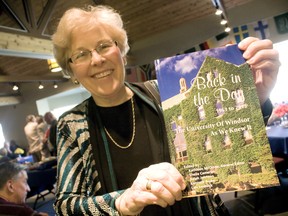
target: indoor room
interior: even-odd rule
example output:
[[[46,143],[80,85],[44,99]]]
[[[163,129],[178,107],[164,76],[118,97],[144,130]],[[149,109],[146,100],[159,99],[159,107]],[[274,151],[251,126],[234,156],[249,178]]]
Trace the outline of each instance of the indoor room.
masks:
[[[77,1],[59,0],[0,0],[0,164],[12,161],[25,167],[29,189],[25,203],[31,209],[51,215],[89,215],[94,210],[94,215],[130,215],[128,204],[123,201],[129,190],[121,191],[134,183],[130,178],[136,178],[146,191],[152,193],[160,184],[159,175],[148,173],[143,177],[137,175],[140,170],[152,164],[168,161],[185,173],[185,195],[200,202],[209,193],[217,215],[244,215],[288,215],[287,199],[288,185],[288,72],[287,52],[288,48],[288,0],[142,0],[81,0]],[[93,27],[88,29],[88,21],[76,27],[83,20],[70,17],[76,24],[70,28],[68,24],[57,29],[59,21],[69,8],[87,8],[87,5],[108,5],[121,15],[128,39],[129,51],[123,42],[115,39],[85,47],[92,38]],[[266,73],[268,86],[273,86],[264,101],[259,95],[259,86],[249,83],[257,75],[236,75],[232,85],[226,84],[231,80],[222,77],[225,73],[222,64],[207,60],[206,55],[223,60],[229,65],[236,65],[229,73],[245,67],[254,72],[256,66],[246,64],[241,51],[235,45],[250,37],[273,42],[273,48],[279,52],[279,62],[266,43],[256,48],[262,51],[257,58],[266,58],[268,63],[259,67],[279,66],[277,77]],[[117,61],[123,66],[123,75],[119,79],[123,80],[124,96],[129,98],[124,104],[120,96],[111,97],[108,106],[108,93],[118,82],[110,84],[107,73],[114,73],[114,68],[101,73],[106,81],[92,83],[93,69],[87,69],[86,73],[80,71],[84,66],[81,61],[87,63],[86,68],[90,67],[98,57],[103,59],[112,52],[109,68]],[[231,90],[231,99],[213,96],[216,86]],[[146,86],[144,91],[141,83],[158,79],[156,98],[154,92]],[[55,48],[53,36],[58,29],[58,46],[65,43],[68,47],[61,54],[59,46]],[[120,140],[129,143],[121,145],[116,141],[118,136],[113,127],[125,134]],[[115,34],[107,21],[102,24],[109,26],[101,35]],[[200,84],[196,87],[196,78],[207,79],[205,88]],[[153,147],[153,141],[168,143],[168,147]],[[60,198],[55,204],[59,211],[55,211],[53,205],[57,199],[57,183],[59,183]],[[149,215],[149,210],[145,210],[134,211],[135,215]],[[135,148],[135,143],[149,143],[153,140],[149,146]],[[88,198],[77,206],[76,196]],[[233,131],[227,120],[235,121],[232,125],[239,128]],[[69,209],[64,202],[75,204],[74,209]],[[127,180],[119,180],[123,173],[128,173]],[[200,205],[199,215],[208,215]],[[212,161],[214,157],[221,158],[215,166]],[[245,139],[241,145],[236,141],[240,136]],[[107,200],[107,205],[97,203],[100,199]],[[198,143],[195,151],[189,149],[194,143]],[[37,144],[30,139],[37,133]],[[134,172],[123,172],[116,169],[130,169]],[[193,92],[198,92],[190,104],[188,99],[193,97]],[[207,172],[203,175],[198,173],[200,168]],[[201,64],[194,73],[198,59]],[[0,184],[0,199],[6,197],[2,193]],[[268,96],[271,102],[266,110]],[[106,142],[115,147],[106,148]],[[123,122],[128,115],[132,120]],[[110,19],[111,14],[100,18]],[[212,99],[213,105],[213,109],[208,106]],[[159,113],[160,118],[149,114]],[[116,49],[120,57],[113,55]],[[171,215],[187,215],[179,212]],[[196,180],[194,170],[200,177]],[[101,98],[102,90],[107,94]],[[224,202],[225,209],[219,210]],[[110,192],[104,194],[104,187]],[[97,142],[104,143],[99,148]],[[146,101],[142,94],[149,97]],[[264,74],[258,81],[263,81]],[[148,125],[147,120],[154,122]],[[221,165],[225,168],[220,172]],[[188,184],[191,190],[187,192]]]

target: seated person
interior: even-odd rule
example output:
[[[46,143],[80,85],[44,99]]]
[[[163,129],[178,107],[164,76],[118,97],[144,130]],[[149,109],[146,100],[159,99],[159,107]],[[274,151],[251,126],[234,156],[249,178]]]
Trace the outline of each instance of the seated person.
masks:
[[[12,152],[18,156],[19,156],[19,155],[23,157],[26,156],[26,151],[25,149],[20,147],[16,142],[15,140],[11,140],[10,143],[10,148]]]
[[[7,156],[11,159],[14,159],[18,157],[15,153],[14,155],[14,153],[11,149],[10,147],[10,143],[7,141],[4,142],[4,147],[3,147],[6,151],[7,152]]]
[[[30,189],[29,185],[27,183],[28,176],[24,166],[13,162],[4,162],[0,164],[0,177],[1,175],[0,182],[0,213],[5,215],[22,216],[48,216],[48,213],[38,212],[34,211],[32,208],[25,204],[26,196]]]
[[[0,163],[5,162],[11,160],[7,155],[7,151],[4,147],[0,149]]]

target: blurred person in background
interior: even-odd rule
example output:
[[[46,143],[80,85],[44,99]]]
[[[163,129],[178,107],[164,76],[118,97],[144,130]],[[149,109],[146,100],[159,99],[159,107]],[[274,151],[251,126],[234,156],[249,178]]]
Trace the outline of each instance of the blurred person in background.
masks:
[[[4,147],[2,148],[5,148],[7,153],[7,155],[10,159],[14,159],[17,158],[18,155],[13,152],[15,151],[12,151],[10,144],[10,142],[6,141],[4,143]]]
[[[36,115],[37,128],[38,135],[40,136],[42,148],[41,149],[41,160],[45,160],[45,159],[50,157],[51,155],[48,146],[48,140],[46,136],[46,132],[49,128],[49,126],[45,121],[43,116],[39,115],[37,117]]]
[[[31,115],[27,115],[26,120],[26,124],[24,128],[24,130],[27,140],[29,148],[28,153],[30,155],[32,155],[34,163],[35,162],[40,162],[42,157],[41,154],[42,145],[41,138],[38,133],[38,128],[37,130],[38,123],[36,122],[36,118],[34,115],[30,114]]]
[[[7,154],[7,149],[4,147],[3,146],[0,150],[0,163],[3,162],[9,161],[12,159],[7,156],[8,152]]]
[[[45,112],[44,118],[47,124],[49,124],[49,128],[46,132],[46,136],[48,139],[50,152],[52,156],[56,156],[57,151],[56,142],[56,135],[57,121],[56,117],[51,113],[53,112],[47,112],[46,114]]]
[[[2,162],[0,165],[0,177],[1,175],[0,182],[0,215],[27,216],[48,216],[48,213],[38,212],[32,209],[32,208],[25,204],[26,200],[27,194],[30,190],[30,188],[27,182],[28,178],[25,166],[12,162]]]
[[[26,151],[25,149],[20,147],[16,142],[15,140],[10,140],[10,148],[13,153],[19,156],[20,154],[20,156],[24,156],[26,155]]]

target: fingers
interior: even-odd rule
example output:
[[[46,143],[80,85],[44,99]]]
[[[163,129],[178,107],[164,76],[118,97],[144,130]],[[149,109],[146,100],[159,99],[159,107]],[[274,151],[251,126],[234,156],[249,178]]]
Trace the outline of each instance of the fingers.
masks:
[[[184,180],[182,176],[176,168],[172,165],[168,163],[161,163],[156,165],[152,165],[147,168],[142,170],[139,174],[142,176],[144,176],[148,179],[152,180],[152,181],[161,183],[168,191],[170,191],[177,200],[180,199],[181,195],[181,190],[184,190],[186,186]]]
[[[251,43],[258,41],[260,41],[260,39],[253,37],[248,37],[244,39],[238,44],[238,48],[242,50],[246,50]]]
[[[255,56],[259,51],[263,51],[264,49],[264,53],[268,48],[268,50],[272,50],[273,49],[273,45],[272,41],[265,39],[267,40],[259,40],[258,38],[254,38],[251,37],[247,38],[246,38],[239,43],[238,45],[239,49],[244,50],[243,57],[248,60]]]
[[[174,204],[176,199],[175,198],[173,194],[165,187],[159,182],[146,179],[138,182],[137,184],[141,185],[142,190],[139,190],[138,193],[134,193],[131,197],[133,201],[133,202],[137,204],[137,206],[145,205],[158,205],[162,207],[167,207],[168,205],[172,205]]]
[[[277,77],[278,70],[280,65],[279,58],[279,54],[277,50],[273,49],[273,45],[272,41],[265,39],[267,40],[260,40],[257,38],[252,37],[248,37],[241,41],[238,45],[239,49],[245,50],[244,51],[243,56],[247,61],[247,62],[251,67],[254,72],[257,70],[262,70],[260,71],[264,74],[261,75],[267,75],[271,77]]]
[[[279,58],[279,54],[277,50],[273,49],[273,45],[272,41],[265,39],[267,40],[259,40],[258,38],[248,37],[241,41],[238,45],[239,49],[244,50],[243,57],[246,59],[248,64],[253,65],[254,68],[261,68],[258,66],[262,64],[262,62],[269,61],[276,66],[276,68],[280,66]]]
[[[146,189],[147,191],[151,191],[152,184],[152,180],[148,179],[146,185]]]
[[[121,202],[116,200],[117,209],[121,208],[121,212],[130,215],[140,212],[145,206],[154,204],[163,207],[167,207],[168,205],[172,205],[177,201],[182,199],[182,190],[186,188],[185,182],[182,176],[179,172],[172,164],[168,163],[159,163],[161,164],[156,164],[143,169],[139,172],[137,177],[134,181],[131,187],[128,189],[120,196],[122,201]]]
[[[266,101],[270,94],[270,93],[274,86],[276,81],[278,72],[280,65],[279,58],[279,54],[277,50],[273,49],[273,45],[272,41],[268,40],[269,39],[262,40],[252,37],[248,37],[241,41],[238,45],[239,49],[243,50],[243,56],[252,69],[255,83],[256,84],[258,96],[262,105]]]
[[[161,164],[157,164],[149,166],[146,171],[148,172],[143,174],[149,177],[147,178],[157,181],[162,182],[167,184],[166,180],[171,181],[170,183],[176,182],[180,188],[180,190],[184,190],[186,186],[185,182],[182,175],[179,172],[172,164],[168,163],[159,163]],[[171,178],[169,179],[165,179],[169,177]]]
[[[151,188],[151,192],[158,195],[160,197],[165,200],[166,197],[168,197],[168,201],[170,197],[176,200],[181,200],[182,198],[182,189],[178,183],[170,176],[167,176],[167,177],[160,179],[162,180],[153,181],[152,187]]]
[[[154,184],[156,182],[151,182],[151,189],[150,191],[146,190],[147,178],[146,180],[142,180],[142,183],[139,179],[134,181],[133,186],[125,191],[121,196],[116,199],[115,205],[118,211],[123,215],[137,215],[142,211],[145,206],[150,205],[158,205],[164,208],[170,205],[174,204],[174,203],[173,199],[166,199],[168,198],[163,199],[151,191],[158,187],[158,186]],[[144,190],[140,190],[140,188],[146,188]],[[139,185],[142,185],[142,187],[139,187]],[[165,196],[169,197],[169,194]]]
[[[184,180],[182,176],[176,168],[172,165],[168,163],[159,163],[161,164],[154,165],[142,170],[138,175],[143,176],[147,179],[145,184],[145,188],[147,191],[147,182],[148,184],[148,190],[150,186],[151,188],[150,192],[153,193],[160,198],[167,201],[170,205],[172,203],[170,197],[174,200],[178,200],[182,199],[182,190],[184,190],[186,186]]]
[[[173,205],[175,202],[175,200],[179,200],[182,198],[181,191],[178,195],[176,191],[171,191],[171,189],[166,187],[161,183],[156,181],[151,181],[151,189],[149,192],[153,194],[159,199],[164,202],[161,206],[164,204],[166,208],[167,205]]]
[[[181,187],[170,177],[162,177],[163,172],[158,170],[161,174],[159,175],[161,180],[158,178],[151,173],[150,176],[151,177],[153,176],[154,180],[149,178],[147,174],[152,169],[146,168],[141,171],[138,176],[134,181],[130,189],[135,192],[136,195],[133,197],[134,202],[140,203],[144,200],[146,204],[155,204],[166,207],[168,205],[172,205],[176,200],[180,200],[182,197]],[[157,181],[154,179],[159,179],[159,181]]]
[[[278,67],[280,63],[279,60],[279,54],[277,50],[273,49],[263,49],[265,50],[260,50],[256,53],[250,58],[246,61],[251,65],[256,65],[260,63],[261,62],[265,61],[269,61],[274,62]]]
[[[265,78],[272,78],[276,81],[278,73],[278,71],[280,64],[277,60],[268,60],[264,61],[260,61],[255,63],[256,64],[251,64],[251,68],[254,73],[254,75],[256,71],[261,70],[262,75],[265,76],[267,77]]]

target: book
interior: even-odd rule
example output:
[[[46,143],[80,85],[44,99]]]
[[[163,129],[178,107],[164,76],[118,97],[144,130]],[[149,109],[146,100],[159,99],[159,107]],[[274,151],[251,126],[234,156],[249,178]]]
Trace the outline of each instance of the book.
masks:
[[[275,168],[271,151],[253,78],[252,72],[242,56],[242,52],[238,49],[237,45],[223,47],[168,57],[155,60],[155,68],[167,132],[170,152],[172,162],[184,177],[187,187],[183,193],[184,197],[197,196],[207,194],[211,194],[278,186],[279,182]]]

